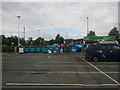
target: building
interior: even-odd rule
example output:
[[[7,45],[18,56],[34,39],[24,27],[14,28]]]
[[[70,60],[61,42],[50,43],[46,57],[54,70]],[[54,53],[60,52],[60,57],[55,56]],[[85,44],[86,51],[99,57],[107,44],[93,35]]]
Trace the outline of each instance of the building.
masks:
[[[83,40],[85,39],[65,39],[64,42],[65,45],[69,45],[78,44],[83,44]]]

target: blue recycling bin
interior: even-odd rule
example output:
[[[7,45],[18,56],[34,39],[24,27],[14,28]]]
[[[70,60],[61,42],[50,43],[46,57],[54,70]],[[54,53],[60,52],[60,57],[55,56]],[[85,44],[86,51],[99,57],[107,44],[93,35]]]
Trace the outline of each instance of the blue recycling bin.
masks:
[[[31,49],[30,47],[30,52],[33,53],[35,52],[35,48],[33,46]]]
[[[24,48],[24,52],[27,53],[29,53],[29,48],[25,47],[27,48]]]
[[[73,46],[71,52],[77,52],[76,48],[74,47]]]
[[[42,52],[44,53],[48,53],[49,48],[42,48]]]
[[[36,52],[41,52],[41,48],[36,48]]]

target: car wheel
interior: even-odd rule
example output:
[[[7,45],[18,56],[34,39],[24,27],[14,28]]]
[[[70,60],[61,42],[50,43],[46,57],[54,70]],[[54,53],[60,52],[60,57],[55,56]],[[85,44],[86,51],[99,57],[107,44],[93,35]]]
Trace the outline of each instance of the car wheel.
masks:
[[[98,62],[98,58],[97,57],[93,57],[93,60],[94,62]]]

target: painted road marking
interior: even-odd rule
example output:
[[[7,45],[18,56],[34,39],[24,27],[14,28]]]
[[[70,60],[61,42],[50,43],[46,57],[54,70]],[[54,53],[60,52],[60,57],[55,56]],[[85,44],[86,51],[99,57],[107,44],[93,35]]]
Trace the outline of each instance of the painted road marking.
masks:
[[[51,58],[51,56],[48,56],[48,58]]]
[[[102,73],[100,72],[65,72],[61,71],[57,72],[53,72],[47,71],[48,72],[44,71],[27,71],[24,73],[37,74],[41,73],[39,74],[43,73],[52,74],[56,73],[65,74],[84,74],[88,73],[95,74]],[[115,73],[114,74],[116,73],[120,73],[120,72],[105,72],[108,73],[113,73],[111,74]]]
[[[90,65],[97,70],[110,79],[117,84],[120,85],[120,83],[108,75],[104,72],[99,69],[95,66],[89,62],[82,58],[84,61]]]
[[[7,86],[118,86],[118,84],[56,84],[42,83],[6,83]]]
[[[2,57],[4,59],[7,57]]]
[[[10,56],[12,55],[8,55],[6,56]]]
[[[35,65],[33,65],[37,67],[38,66],[38,67],[41,66],[55,66],[56,67],[63,66],[68,67],[66,66],[71,66],[75,67],[73,66],[78,67],[92,67],[88,65]],[[96,65],[96,67],[120,67],[120,66],[116,65],[107,65],[106,66],[102,65],[104,66]]]
[[[20,71],[16,70],[18,71],[2,71],[5,72],[17,72],[18,73],[19,72],[31,74],[39,74],[43,73],[48,74],[58,74],[56,73],[63,74],[84,74],[88,73],[93,74],[98,74],[102,72],[76,72],[72,71],[74,72],[69,71],[71,72],[67,71],[53,71],[55,72],[47,71]],[[120,72],[104,72],[107,73],[112,74],[116,74],[120,73]]]
[[[32,64],[36,63],[40,63],[44,64],[42,63],[46,64],[50,63],[49,64],[51,63],[52,65],[53,62],[48,62],[48,60],[45,62],[39,62],[41,61],[37,62],[2,62],[5,63],[12,64],[10,63],[15,64],[25,64],[34,63]],[[76,62],[54,62],[55,65],[56,64],[65,64],[66,63],[67,64],[72,63],[70,64],[78,63]]]

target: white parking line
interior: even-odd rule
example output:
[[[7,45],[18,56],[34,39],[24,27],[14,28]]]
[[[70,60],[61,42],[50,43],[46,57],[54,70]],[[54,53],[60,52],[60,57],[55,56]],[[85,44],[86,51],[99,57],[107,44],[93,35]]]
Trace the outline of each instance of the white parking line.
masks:
[[[52,72],[48,71],[49,72],[43,71],[25,71],[25,73],[36,74],[46,73],[47,74],[58,74],[56,73],[63,74],[84,74],[88,73],[93,74],[98,74],[102,72],[70,72],[66,71],[68,72],[62,71],[56,71]],[[120,72],[106,72],[104,73],[109,73],[116,74],[120,73]]]
[[[32,64],[36,63],[40,63],[41,65],[41,63],[48,64],[54,64],[52,63],[57,64],[65,64],[63,63],[70,64],[68,63],[73,64],[78,62],[63,62],[65,61],[61,62],[56,62],[58,61],[52,62],[47,60],[46,62],[39,62],[41,61],[37,62],[2,62],[5,63],[11,64],[9,63],[14,64],[14,63],[19,64],[27,64],[32,63]]]
[[[88,65],[34,65],[35,67],[44,66],[52,66],[56,67],[63,66],[67,67],[70,66],[75,67],[73,66],[78,67],[92,67]],[[99,66],[101,65],[96,65],[96,67],[112,67],[110,68],[116,67],[120,67],[120,66],[116,65],[107,65]]]
[[[84,74],[88,73],[93,74],[100,74],[102,72],[81,72],[67,71],[52,71],[54,72],[50,71],[20,71],[16,70],[18,71],[2,71],[5,72],[10,72],[8,73],[12,72],[11,73],[15,72],[19,73],[18,72],[30,74],[39,74],[43,73],[48,74],[59,74],[57,73],[62,74]],[[120,72],[106,72],[104,73],[116,74],[120,73]]]
[[[89,62],[82,58],[84,61],[90,65],[97,70],[110,79],[117,84],[120,85],[120,83],[108,75],[104,72],[99,69],[95,66]]]
[[[5,59],[7,57],[2,57],[2,59]]]
[[[10,56],[12,55],[8,55],[6,56]]]
[[[39,83],[6,83],[6,85],[11,86],[83,86],[85,84],[51,84]]]
[[[58,84],[54,83],[56,84],[52,83],[54,84],[44,83],[24,83],[20,82],[22,83],[6,83],[7,86],[95,86],[93,87],[100,86],[118,86],[118,84]]]

